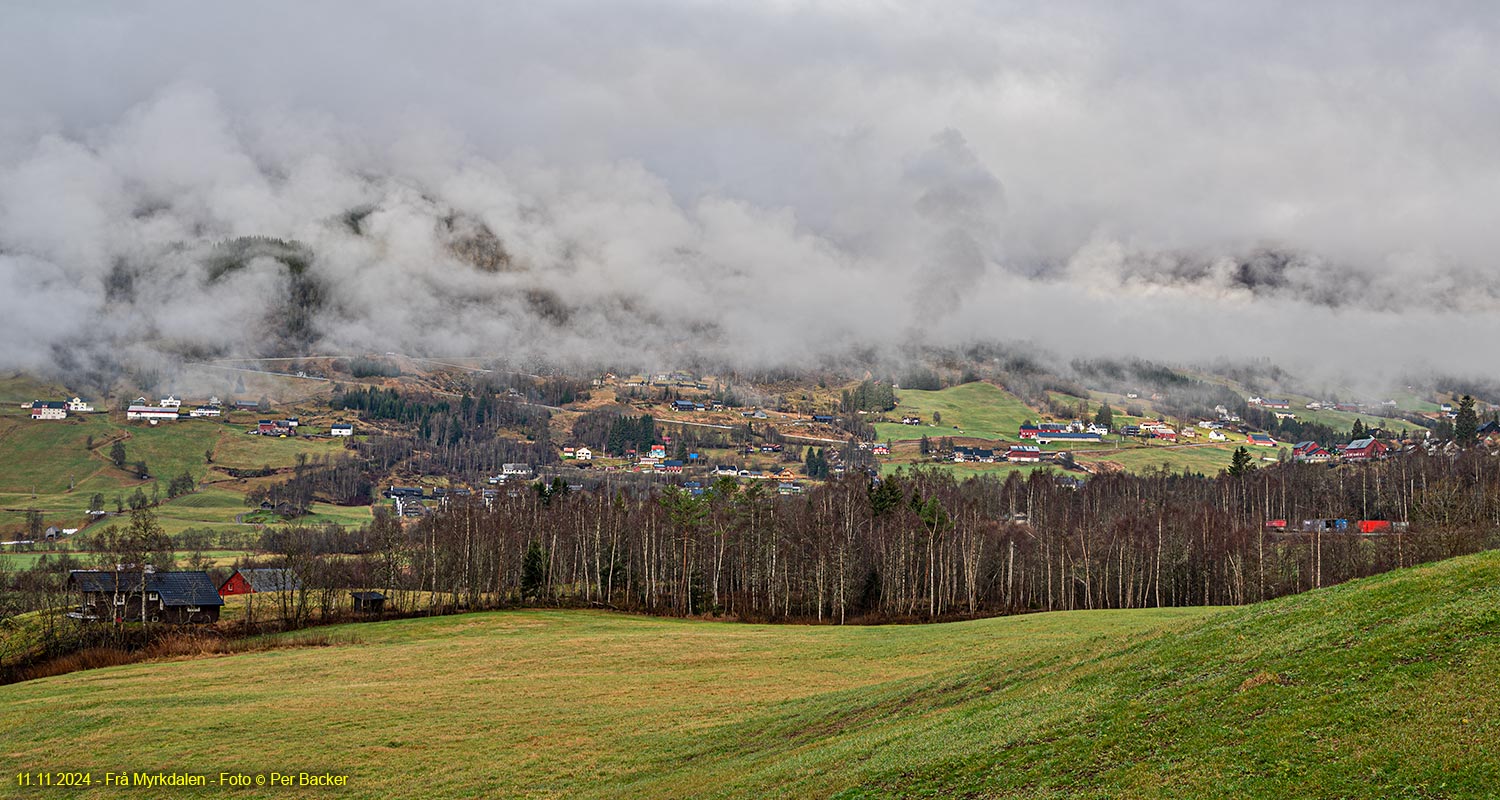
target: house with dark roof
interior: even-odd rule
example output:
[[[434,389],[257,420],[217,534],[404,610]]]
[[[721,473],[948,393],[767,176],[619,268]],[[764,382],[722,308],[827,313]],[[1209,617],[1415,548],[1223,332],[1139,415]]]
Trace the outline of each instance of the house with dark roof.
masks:
[[[200,624],[216,622],[224,603],[209,575],[202,571],[77,570],[70,573],[68,588],[81,594],[79,613],[80,618],[126,622],[143,620],[176,624]]]
[[[31,420],[59,420],[67,417],[68,408],[67,403],[59,401],[34,401],[31,405]]]
[[[1278,443],[1271,435],[1264,433],[1252,432],[1247,435],[1246,444],[1253,446],[1276,447]]]
[[[237,569],[219,588],[218,593],[221,597],[244,594],[293,591],[301,590],[302,584],[293,570],[282,568]]]

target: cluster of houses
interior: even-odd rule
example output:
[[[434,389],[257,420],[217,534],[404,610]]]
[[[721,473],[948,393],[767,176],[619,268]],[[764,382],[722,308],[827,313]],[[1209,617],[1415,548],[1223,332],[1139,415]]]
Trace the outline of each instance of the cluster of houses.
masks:
[[[1045,422],[1037,424],[1024,424],[1019,428],[1018,437],[1024,440],[1033,440],[1040,444],[1046,444],[1054,442],[1100,442],[1111,430],[1106,426],[1075,420],[1069,423]]]
[[[159,399],[153,406],[145,396],[136,398],[127,408],[126,416],[127,420],[147,421],[152,424],[162,421],[176,420],[184,416],[182,400],[173,395]],[[220,417],[223,413],[223,405],[217,397],[212,397],[205,403],[192,408],[185,412],[189,418]]]
[[[1378,520],[1357,520],[1352,522],[1343,518],[1302,519],[1298,525],[1292,525],[1285,519],[1268,520],[1264,527],[1269,531],[1279,533],[1350,533],[1362,535],[1380,535],[1403,532],[1409,530],[1409,523],[1402,521]]]
[[[1038,463],[1044,458],[1040,447],[1034,445],[1014,444],[1003,451],[988,448],[966,447],[953,447],[952,461],[956,463],[994,463],[1001,462],[1024,463]]]
[[[238,569],[216,588],[213,578],[206,571],[157,571],[147,567],[143,569],[77,570],[70,572],[67,587],[80,595],[80,604],[68,616],[74,619],[122,623],[143,621],[174,624],[210,624],[218,621],[227,596],[300,591],[304,586],[294,571],[280,568]],[[351,591],[352,609],[357,613],[382,613],[385,598],[380,592]]]
[[[76,396],[66,401],[34,401],[22,404],[22,408],[31,410],[30,416],[32,420],[58,420],[65,419],[69,413],[92,413],[94,409],[91,404]]]
[[[1362,437],[1343,445],[1337,446],[1331,451],[1312,441],[1299,442],[1293,446],[1291,453],[1293,461],[1307,463],[1327,463],[1336,459],[1349,462],[1370,461],[1386,457],[1390,451],[1390,447],[1374,437]]]

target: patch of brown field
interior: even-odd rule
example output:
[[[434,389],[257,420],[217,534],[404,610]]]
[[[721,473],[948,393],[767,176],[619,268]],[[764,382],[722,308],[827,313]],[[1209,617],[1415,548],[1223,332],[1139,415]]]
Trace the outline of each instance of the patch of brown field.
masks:
[[[1283,686],[1290,684],[1290,680],[1283,675],[1262,671],[1243,681],[1236,691],[1240,693],[1246,692],[1268,684]]]
[[[144,649],[132,651],[114,647],[90,647],[46,662],[22,672],[20,680],[32,680],[86,670],[148,662],[173,661],[296,648],[321,647],[358,643],[358,638],[347,635],[336,637],[326,633],[311,633],[294,636],[232,639],[212,635],[180,634],[163,637]]]

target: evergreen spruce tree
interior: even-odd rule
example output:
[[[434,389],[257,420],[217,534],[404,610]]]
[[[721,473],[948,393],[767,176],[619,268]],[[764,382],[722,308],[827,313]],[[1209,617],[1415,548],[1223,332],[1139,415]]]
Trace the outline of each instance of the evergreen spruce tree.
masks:
[[[1454,438],[1460,445],[1467,446],[1473,443],[1477,437],[1477,415],[1475,411],[1475,401],[1473,397],[1466,394],[1460,399],[1454,424]]]
[[[1353,425],[1351,432],[1351,439],[1360,439],[1366,437],[1366,430],[1361,420],[1357,418]]]
[[[1230,476],[1241,476],[1256,469],[1251,456],[1245,447],[1241,446],[1234,451],[1232,456],[1230,465],[1227,471]]]
[[[521,581],[521,590],[523,599],[539,600],[545,592],[546,574],[546,557],[543,549],[538,541],[532,539],[523,557]]]

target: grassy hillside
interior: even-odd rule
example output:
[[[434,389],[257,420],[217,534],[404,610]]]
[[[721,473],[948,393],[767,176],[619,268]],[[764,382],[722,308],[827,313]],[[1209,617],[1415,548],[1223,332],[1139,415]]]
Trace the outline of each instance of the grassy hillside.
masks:
[[[1484,797],[1500,767],[1500,598],[1500,554],[1490,552],[1247,608],[1063,613],[940,625],[856,628],[755,626],[627,617],[593,612],[529,611],[383,623],[336,629],[354,640],[340,646],[118,667],[0,688],[0,754],[18,769],[328,770],[350,774],[349,796],[673,796],[1346,797]],[[237,796],[278,796],[268,789]]]
[[[960,435],[993,439],[1000,438],[1015,441],[1022,421],[1040,419],[1039,414],[1006,390],[989,383],[975,382],[936,391],[901,389],[898,394],[898,408],[890,414],[899,418],[900,414],[915,413],[923,419],[924,425],[910,426],[894,423],[884,423],[876,425],[879,439],[913,439],[925,434],[934,438],[950,435]],[[933,412],[941,412],[942,423],[934,426]]]

